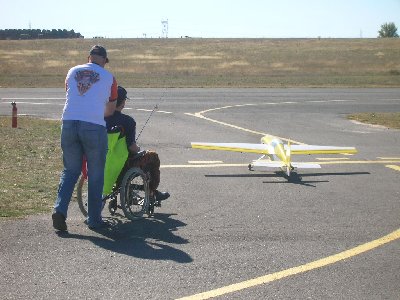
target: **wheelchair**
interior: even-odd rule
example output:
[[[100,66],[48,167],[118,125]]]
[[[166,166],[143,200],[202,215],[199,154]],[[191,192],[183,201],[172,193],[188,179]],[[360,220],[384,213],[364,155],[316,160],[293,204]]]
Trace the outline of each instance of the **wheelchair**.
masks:
[[[123,174],[119,173],[122,169],[122,166],[118,171],[117,175],[112,178],[111,188],[104,188],[103,193],[103,208],[108,203],[108,210],[112,216],[116,214],[118,209],[122,209],[124,216],[132,221],[146,217],[151,217],[154,213],[154,208],[161,206],[161,203],[155,199],[155,197],[150,195],[150,172],[145,172],[139,167],[134,167],[130,168]],[[78,205],[82,213],[86,218],[87,214],[88,186],[88,178],[85,159],[82,168],[82,173],[78,181],[76,192]],[[118,131],[114,135],[109,133],[109,146],[118,144],[122,145],[119,149],[126,149],[126,143],[125,139],[120,138]],[[119,147],[112,146],[111,150],[107,155],[105,173],[105,183],[110,176],[107,172],[109,165],[113,168],[115,164],[112,162],[112,156],[122,156],[119,154],[113,154],[112,150]],[[146,151],[141,151],[131,159],[135,162],[139,162],[142,157],[146,154]],[[119,152],[114,150],[114,153]]]

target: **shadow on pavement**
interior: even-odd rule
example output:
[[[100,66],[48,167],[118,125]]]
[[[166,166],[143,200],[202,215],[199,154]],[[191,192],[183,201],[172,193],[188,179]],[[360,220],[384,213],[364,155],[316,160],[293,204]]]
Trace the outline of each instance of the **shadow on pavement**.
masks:
[[[172,214],[165,214],[155,213],[152,218],[146,218],[135,221],[131,221],[114,217],[109,217],[104,219],[112,223],[112,227],[90,231],[96,235],[89,235],[70,233],[59,233],[59,237],[76,239],[87,240],[104,249],[117,253],[139,258],[155,260],[172,260],[179,263],[189,263],[194,260],[186,253],[167,244],[185,244],[189,241],[174,234],[178,227],[186,226],[186,224],[178,220],[171,218]]]
[[[325,173],[311,173],[299,174],[296,172],[292,172],[290,178],[283,171],[277,171],[273,173],[261,174],[257,173],[249,174],[248,173],[244,174],[227,174],[209,175],[205,175],[205,177],[235,178],[241,177],[244,178],[251,178],[249,177],[258,178],[281,178],[287,181],[263,181],[263,183],[280,183],[297,184],[306,186],[311,187],[316,187],[315,183],[326,183],[330,181],[326,180],[306,180],[308,181],[303,180],[303,177],[310,177],[333,176],[341,176],[364,175],[369,175],[369,172],[347,172]]]

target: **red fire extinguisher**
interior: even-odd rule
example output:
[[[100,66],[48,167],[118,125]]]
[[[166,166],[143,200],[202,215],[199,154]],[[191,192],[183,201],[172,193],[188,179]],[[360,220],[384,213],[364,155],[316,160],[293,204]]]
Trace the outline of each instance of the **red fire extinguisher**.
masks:
[[[17,128],[17,107],[15,102],[13,102],[11,103],[13,107],[12,108],[12,128]]]

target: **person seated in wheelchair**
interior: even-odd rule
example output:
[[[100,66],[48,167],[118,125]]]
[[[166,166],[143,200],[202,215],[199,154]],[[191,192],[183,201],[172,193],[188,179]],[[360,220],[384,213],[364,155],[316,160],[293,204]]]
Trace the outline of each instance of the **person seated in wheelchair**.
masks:
[[[119,186],[126,171],[131,168],[136,167],[140,167],[145,172],[150,174],[150,181],[149,185],[150,191],[150,196],[154,197],[157,203],[170,197],[169,192],[162,192],[157,190],[160,182],[160,162],[158,154],[154,151],[145,150],[141,151],[139,146],[136,143],[136,123],[133,117],[126,114],[122,113],[127,99],[127,91],[122,87],[118,85],[118,95],[116,108],[113,115],[105,118],[107,130],[109,132],[118,131],[120,132],[119,136],[125,138],[128,151],[128,155],[124,165],[118,177],[116,185]]]

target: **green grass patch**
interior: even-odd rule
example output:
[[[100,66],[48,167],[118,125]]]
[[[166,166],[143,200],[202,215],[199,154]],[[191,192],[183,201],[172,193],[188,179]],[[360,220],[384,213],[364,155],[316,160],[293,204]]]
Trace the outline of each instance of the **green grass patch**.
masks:
[[[349,119],[368,124],[385,126],[389,128],[400,129],[400,112],[386,113],[378,112],[374,112],[370,113],[359,113],[353,114],[348,116]]]
[[[1,138],[0,153],[0,217],[20,217],[25,215],[51,211],[56,195],[60,173],[62,169],[62,162],[60,144],[60,121],[46,120],[27,117],[18,117],[18,128],[11,128],[11,117],[0,117],[0,134]]]

